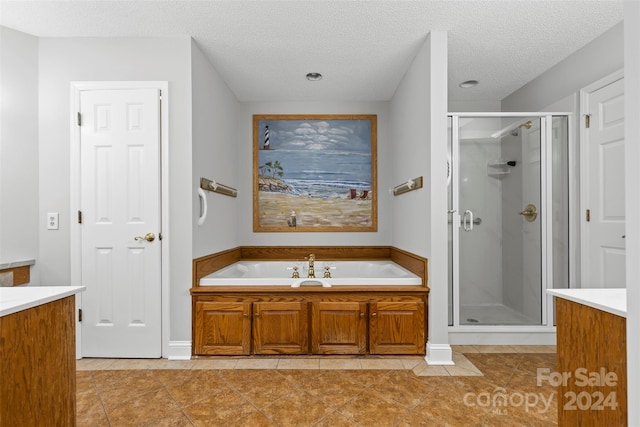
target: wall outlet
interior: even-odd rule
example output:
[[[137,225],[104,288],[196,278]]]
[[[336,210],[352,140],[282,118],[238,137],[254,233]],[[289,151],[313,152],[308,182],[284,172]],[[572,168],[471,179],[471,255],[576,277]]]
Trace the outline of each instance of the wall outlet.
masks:
[[[50,230],[58,230],[59,228],[59,214],[57,213],[48,213],[47,216],[47,229]]]

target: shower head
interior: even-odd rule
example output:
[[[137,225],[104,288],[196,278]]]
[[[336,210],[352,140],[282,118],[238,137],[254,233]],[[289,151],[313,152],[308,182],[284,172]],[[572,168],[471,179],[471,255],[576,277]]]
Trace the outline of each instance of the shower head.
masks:
[[[514,136],[518,136],[519,134],[520,129],[524,127],[529,130],[532,126],[532,122],[531,121],[527,121],[527,122],[521,124],[515,128],[509,133]]]

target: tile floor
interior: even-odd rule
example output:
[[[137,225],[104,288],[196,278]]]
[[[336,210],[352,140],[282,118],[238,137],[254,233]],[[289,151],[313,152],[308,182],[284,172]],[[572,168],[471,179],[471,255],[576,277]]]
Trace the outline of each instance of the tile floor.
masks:
[[[455,366],[429,366],[420,358],[377,359],[373,358],[349,359],[345,358],[207,359],[184,361],[104,359],[84,359],[77,362],[77,426],[368,426],[547,426],[556,424],[557,412],[556,389],[547,385],[537,386],[536,368],[555,368],[555,346],[453,346]]]

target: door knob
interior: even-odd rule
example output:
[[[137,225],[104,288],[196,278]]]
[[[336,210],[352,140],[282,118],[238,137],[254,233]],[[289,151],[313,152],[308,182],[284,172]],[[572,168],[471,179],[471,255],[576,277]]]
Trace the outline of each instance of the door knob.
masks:
[[[144,237],[140,236],[133,237],[135,238],[133,239],[137,241],[141,240],[145,240],[149,242],[151,242],[155,240],[155,234],[153,233],[147,233]]]
[[[528,204],[523,211],[519,212],[519,215],[522,215],[528,222],[532,222],[536,219],[538,214],[535,205],[531,204]]]

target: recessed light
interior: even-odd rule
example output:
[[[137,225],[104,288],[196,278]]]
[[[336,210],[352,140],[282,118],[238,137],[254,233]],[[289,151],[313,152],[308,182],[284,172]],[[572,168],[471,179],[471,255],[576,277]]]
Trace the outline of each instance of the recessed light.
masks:
[[[471,88],[477,86],[479,82],[476,80],[468,80],[459,84],[459,87],[464,88]]]
[[[322,74],[316,72],[312,72],[307,74],[306,75],[307,80],[312,81],[318,81],[322,79]]]

